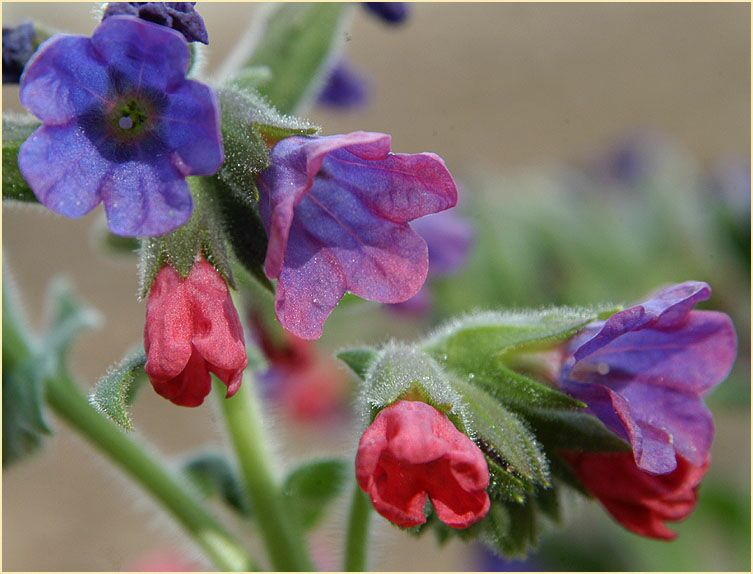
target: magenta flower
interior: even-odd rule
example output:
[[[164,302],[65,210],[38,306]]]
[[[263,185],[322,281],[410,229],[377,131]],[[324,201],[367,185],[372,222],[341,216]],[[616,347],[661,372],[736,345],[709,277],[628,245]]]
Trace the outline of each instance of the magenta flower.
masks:
[[[408,154],[390,154],[391,136],[377,133],[355,132],[350,134],[321,137],[290,137],[279,142],[271,151],[271,167],[260,176],[260,212],[269,240],[265,263],[266,275],[278,280],[275,305],[278,318],[285,329],[302,338],[313,339],[321,336],[324,322],[347,290],[365,299],[385,303],[403,302],[417,293],[425,281],[428,268],[427,244],[407,223],[413,219],[453,207],[457,201],[456,185],[440,157],[430,153]]]
[[[20,170],[39,201],[54,212],[69,217],[81,217],[103,201],[110,230],[125,237],[161,235],[182,226],[192,214],[192,200],[185,178],[190,175],[211,175],[219,169],[224,158],[219,125],[219,113],[215,95],[209,87],[186,78],[189,61],[189,47],[179,32],[129,16],[113,16],[101,23],[91,38],[58,34],[43,44],[28,64],[21,80],[20,102],[44,123],[22,145],[19,155]]]
[[[728,316],[720,312],[691,310],[697,303],[710,297],[710,286],[700,282],[687,282],[662,289],[643,302],[615,314],[605,321],[590,325],[568,345],[568,355],[560,376],[560,384],[565,391],[588,404],[588,409],[613,431],[631,443],[635,462],[640,469],[655,474],[665,474],[675,470],[679,456],[698,468],[707,460],[713,436],[713,419],[701,397],[726,378],[735,360],[737,343],[734,328]]]

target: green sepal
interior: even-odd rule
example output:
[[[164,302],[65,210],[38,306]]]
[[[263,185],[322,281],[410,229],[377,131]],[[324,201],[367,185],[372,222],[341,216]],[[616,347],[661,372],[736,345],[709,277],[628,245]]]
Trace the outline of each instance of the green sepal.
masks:
[[[336,357],[347,365],[362,381],[366,379],[366,375],[370,365],[377,355],[376,349],[369,347],[358,347],[343,350],[337,353]]]
[[[605,312],[615,312],[612,305],[599,307],[556,307],[535,311],[508,311],[475,313],[451,322],[440,328],[423,343],[423,348],[443,363],[472,374],[494,358],[504,359],[506,355],[524,352],[528,353],[553,347],[569,338],[588,323],[600,317]]]
[[[21,144],[41,125],[39,121],[31,115],[5,112],[3,116],[2,127],[2,185],[3,199],[31,203],[39,203],[37,199],[21,174],[18,164],[18,154]]]
[[[182,464],[182,472],[204,499],[218,496],[229,508],[248,518],[252,515],[252,510],[241,484],[237,471],[222,454],[214,452],[202,452],[192,456]]]
[[[89,395],[89,403],[99,412],[126,430],[133,431],[133,424],[129,409],[132,404],[140,384],[145,377],[144,366],[146,362],[146,355],[142,349],[129,354],[116,365],[108,370],[99,380]]]
[[[612,452],[629,451],[631,447],[628,443],[612,432],[597,418],[587,413],[558,410],[529,409],[524,411],[524,415],[539,440],[546,445],[548,449],[554,449],[601,452]]]
[[[306,530],[313,528],[323,516],[327,507],[341,492],[347,481],[349,465],[344,461],[339,459],[324,459],[312,462],[308,462],[296,468],[286,477],[282,491],[288,509],[296,518],[299,525]]]
[[[225,162],[216,177],[222,180],[239,201],[254,206],[258,200],[258,191],[256,187],[256,176],[269,166],[269,146],[280,139],[294,135],[311,135],[319,132],[319,128],[301,119],[281,114],[263,97],[252,88],[242,89],[232,82],[217,89],[221,110],[221,128],[225,153]]]
[[[535,408],[550,409],[568,409],[572,410],[586,408],[585,404],[555,389],[521,373],[514,371],[508,367],[500,359],[490,359],[487,364],[481,365],[470,373],[461,368],[455,367],[448,361],[447,368],[462,378],[466,378],[474,384],[483,388],[497,399],[509,406],[525,409]]]
[[[270,6],[261,25],[261,36],[256,43],[253,52],[246,62],[244,68],[264,66],[271,70],[272,80],[257,87],[283,113],[294,113],[305,101],[314,98],[323,85],[329,66],[342,42],[342,29],[351,7],[344,3],[281,3]],[[242,82],[239,77],[235,82]]]
[[[225,248],[219,211],[219,200],[210,192],[206,178],[189,178],[194,204],[192,216],[187,223],[175,231],[162,236],[146,238],[142,240],[140,255],[140,295],[142,299],[147,296],[157,274],[163,266],[170,265],[185,279],[192,269],[198,255],[203,255],[231,287],[236,287]]]
[[[464,433],[469,423],[464,401],[451,384],[448,376],[434,359],[419,349],[404,344],[390,343],[380,350],[370,363],[362,388],[360,399],[360,410],[363,422],[369,423],[380,410],[400,400],[416,400],[425,402],[442,412]]]
[[[225,232],[235,257],[252,279],[270,292],[274,292],[272,285],[266,276],[263,268],[268,244],[266,232],[258,213],[256,206],[235,194],[226,183],[217,178],[206,179],[206,185],[212,189],[213,195],[216,199]]]
[[[534,485],[548,486],[550,477],[548,461],[537,439],[524,422],[513,413],[509,411],[491,395],[479,387],[458,379],[453,379],[452,384],[465,403],[470,421],[469,426],[477,443],[488,457],[509,473],[529,484]]]
[[[488,490],[489,495],[494,499],[506,502],[523,503],[531,492],[530,485],[506,470],[496,462],[487,457],[487,464],[490,476],[490,484]]]

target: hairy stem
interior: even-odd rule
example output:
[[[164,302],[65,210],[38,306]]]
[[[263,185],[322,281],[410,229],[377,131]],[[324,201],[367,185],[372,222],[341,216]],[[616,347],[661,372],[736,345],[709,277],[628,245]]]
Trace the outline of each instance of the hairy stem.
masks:
[[[47,401],[56,414],[77,431],[121,468],[138,483],[164,508],[173,516],[204,551],[219,570],[226,571],[247,571],[256,568],[246,551],[206,510],[180,480],[166,469],[139,444],[92,408],[78,386],[68,378],[61,377],[47,381]]]
[[[241,471],[246,492],[253,508],[273,569],[284,571],[308,571],[313,569],[305,544],[284,503],[280,488],[272,473],[261,427],[261,413],[250,378],[247,375],[240,389],[231,399],[224,399],[224,385],[216,385],[228,432],[235,451]]]
[[[368,533],[370,518],[371,505],[367,495],[355,484],[351,505],[347,530],[344,558],[344,570],[350,572],[361,572],[366,570],[366,557]]]

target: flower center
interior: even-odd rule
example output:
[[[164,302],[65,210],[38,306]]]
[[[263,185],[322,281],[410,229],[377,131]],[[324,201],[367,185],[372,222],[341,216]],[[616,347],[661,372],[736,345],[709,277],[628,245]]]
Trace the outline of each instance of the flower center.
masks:
[[[123,102],[116,105],[113,111],[113,120],[117,125],[118,128],[124,132],[129,132],[133,133],[141,131],[146,127],[150,115],[147,107],[144,102],[138,100],[133,98],[126,98]]]

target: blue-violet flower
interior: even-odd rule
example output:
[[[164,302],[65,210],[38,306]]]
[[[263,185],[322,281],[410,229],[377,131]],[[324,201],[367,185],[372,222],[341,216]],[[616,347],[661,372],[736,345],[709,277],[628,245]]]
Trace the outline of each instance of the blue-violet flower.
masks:
[[[428,251],[425,241],[407,225],[410,220],[453,207],[457,201],[456,186],[442,159],[432,153],[390,154],[391,136],[378,133],[355,132],[350,134],[321,137],[291,137],[280,141],[271,151],[271,165],[259,178],[260,212],[269,240],[265,263],[266,275],[278,280],[275,305],[278,318],[285,329],[302,338],[313,339],[321,336],[324,322],[347,290],[367,300],[385,303],[403,302],[417,293],[425,281],[428,268]]]
[[[656,475],[673,472],[681,457],[697,468],[706,464],[713,436],[713,419],[701,397],[727,377],[735,360],[737,343],[734,327],[726,313],[693,310],[694,305],[710,297],[710,286],[701,282],[686,282],[662,289],[643,302],[615,314],[605,321],[592,324],[572,340],[567,349],[567,357],[560,375],[560,385],[565,391],[586,403],[590,412],[596,416],[611,430],[631,443],[635,464],[642,470]]]
[[[387,24],[399,24],[405,21],[409,14],[409,7],[407,2],[362,2],[364,8],[378,17]]]
[[[353,109],[364,106],[368,98],[368,92],[365,80],[350,66],[344,61],[339,61],[331,70],[317,99],[317,104],[327,107],[341,109]]]
[[[40,202],[53,211],[68,217],[81,217],[103,201],[110,230],[123,236],[148,236],[164,234],[183,225],[192,213],[192,201],[185,176],[215,174],[224,160],[216,96],[208,86],[185,78],[189,61],[188,45],[180,34],[168,28],[128,16],[114,16],[101,23],[91,38],[58,34],[44,43],[28,64],[21,81],[20,102],[44,123],[20,146],[19,168]]]

